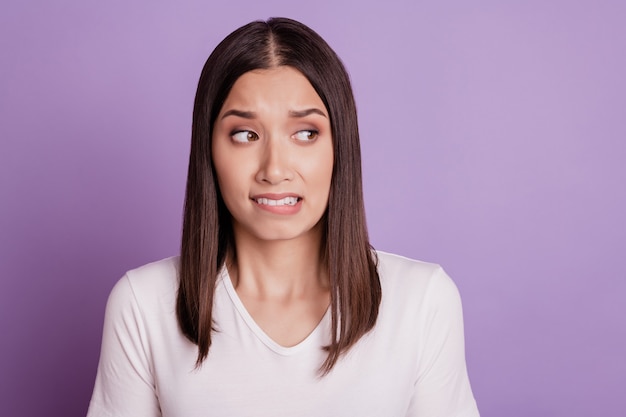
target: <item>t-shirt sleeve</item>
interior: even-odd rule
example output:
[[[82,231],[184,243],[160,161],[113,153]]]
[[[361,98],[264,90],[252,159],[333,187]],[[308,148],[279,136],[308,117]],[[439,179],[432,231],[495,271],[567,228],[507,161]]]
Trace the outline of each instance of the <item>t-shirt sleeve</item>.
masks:
[[[147,338],[147,331],[143,315],[134,293],[128,276],[124,276],[114,287],[108,299],[105,316],[101,352],[95,386],[88,412],[87,417],[156,417],[161,415],[156,393]]]
[[[466,368],[464,348],[464,333],[461,300],[456,286],[442,268],[437,269],[426,291],[424,306],[424,331],[421,336],[420,348],[414,394],[406,417],[478,417],[479,413],[472,393]]]

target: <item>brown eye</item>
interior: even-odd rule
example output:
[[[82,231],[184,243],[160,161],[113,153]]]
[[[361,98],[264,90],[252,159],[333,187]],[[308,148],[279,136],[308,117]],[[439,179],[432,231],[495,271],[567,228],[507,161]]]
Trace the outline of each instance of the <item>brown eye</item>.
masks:
[[[319,132],[315,130],[303,130],[295,133],[293,137],[297,140],[300,141],[311,141],[315,140],[318,136]]]
[[[246,130],[242,131],[234,132],[231,136],[232,138],[235,142],[244,143],[255,141],[259,139],[259,138],[258,134],[252,131],[249,131]]]

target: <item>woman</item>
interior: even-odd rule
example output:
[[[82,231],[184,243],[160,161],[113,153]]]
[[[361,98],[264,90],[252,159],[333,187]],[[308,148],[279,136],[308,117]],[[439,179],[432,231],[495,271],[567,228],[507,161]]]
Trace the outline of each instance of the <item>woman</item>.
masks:
[[[102,350],[89,416],[397,416],[478,417],[465,366],[461,307],[457,289],[440,267],[372,250],[367,239],[361,183],[360,152],[355,105],[348,76],[339,58],[317,33],[293,20],[276,18],[243,26],[221,42],[204,65],[196,96],[180,258],[171,258],[131,271],[114,287],[107,305]]]

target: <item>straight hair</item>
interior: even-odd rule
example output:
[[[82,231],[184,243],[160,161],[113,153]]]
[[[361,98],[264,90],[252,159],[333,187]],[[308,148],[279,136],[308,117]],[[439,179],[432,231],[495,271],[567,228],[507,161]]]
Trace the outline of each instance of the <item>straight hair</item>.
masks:
[[[222,199],[211,154],[211,142],[214,123],[235,81],[247,71],[287,66],[295,68],[306,77],[322,100],[329,114],[333,141],[334,159],[328,206],[321,220],[323,227],[321,255],[323,263],[328,269],[330,283],[331,343],[323,348],[329,353],[319,369],[322,375],[329,373],[341,356],[376,324],[381,296],[381,289],[375,253],[369,242],[366,224],[362,187],[361,159],[356,107],[348,74],[338,56],[316,32],[299,22],[284,18],[272,18],[267,21],[255,21],[235,30],[218,45],[206,61],[200,77],[194,103],[191,144],[184,212],[176,312],[179,325],[184,335],[199,347],[196,366],[201,365],[208,355],[215,326],[212,315],[215,286],[228,254],[234,254],[235,248],[231,216]]]

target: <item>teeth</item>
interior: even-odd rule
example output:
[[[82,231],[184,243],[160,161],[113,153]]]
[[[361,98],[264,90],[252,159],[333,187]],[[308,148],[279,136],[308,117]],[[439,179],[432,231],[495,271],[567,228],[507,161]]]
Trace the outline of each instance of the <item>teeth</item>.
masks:
[[[259,204],[273,206],[281,206],[288,205],[292,206],[296,204],[298,202],[298,198],[296,197],[285,197],[285,198],[278,200],[269,199],[265,198],[259,198],[255,200]]]

